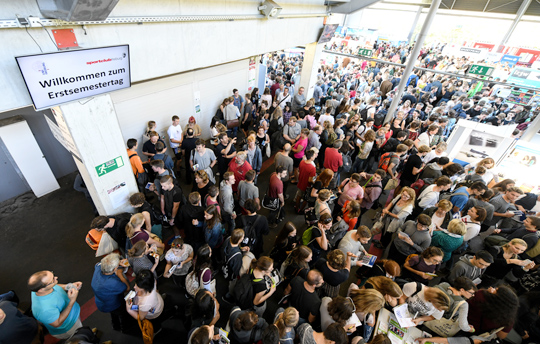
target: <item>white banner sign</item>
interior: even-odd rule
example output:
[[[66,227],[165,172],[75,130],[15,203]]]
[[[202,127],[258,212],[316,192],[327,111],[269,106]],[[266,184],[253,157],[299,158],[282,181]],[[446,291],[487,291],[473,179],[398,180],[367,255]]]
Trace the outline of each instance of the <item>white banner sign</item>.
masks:
[[[130,87],[130,72],[129,45],[68,51],[46,54],[16,57],[16,59],[36,109],[42,109],[83,98],[89,97],[116,90]]]

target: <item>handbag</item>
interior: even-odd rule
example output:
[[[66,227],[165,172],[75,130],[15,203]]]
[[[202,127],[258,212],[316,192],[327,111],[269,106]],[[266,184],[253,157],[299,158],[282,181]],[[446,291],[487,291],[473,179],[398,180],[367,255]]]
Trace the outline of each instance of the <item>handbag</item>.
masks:
[[[467,301],[460,301],[455,307],[449,319],[443,317],[443,318],[436,320],[427,321],[424,325],[432,331],[438,335],[445,338],[452,337],[460,331],[459,322],[458,320],[454,318],[460,306]]]
[[[271,149],[270,142],[268,142],[266,143],[266,147],[265,151],[268,158],[270,158],[271,154]]]
[[[141,320],[138,314],[138,323],[141,330],[142,335],[144,344],[151,344],[153,343],[154,331],[153,324],[149,321],[151,320],[145,319]]]
[[[387,183],[384,189],[385,190],[392,190],[396,189],[399,184],[399,181],[395,179],[390,179]]]
[[[261,204],[263,208],[273,211],[276,211],[279,207],[279,198],[272,198],[267,195],[269,194],[266,194],[263,198],[262,202]]]
[[[100,240],[98,248],[96,252],[96,257],[103,256],[113,252],[114,250],[118,249],[118,245],[116,242],[107,232],[103,231],[103,233]]]
[[[227,129],[229,129],[233,128],[238,127],[240,123],[239,120],[240,119],[235,119],[231,120],[228,120],[227,123]]]

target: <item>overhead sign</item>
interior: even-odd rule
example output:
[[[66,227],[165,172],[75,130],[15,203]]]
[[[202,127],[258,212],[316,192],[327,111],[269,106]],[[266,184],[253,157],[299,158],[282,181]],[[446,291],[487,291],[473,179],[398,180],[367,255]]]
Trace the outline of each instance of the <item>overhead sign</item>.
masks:
[[[18,65],[36,109],[42,109],[83,98],[130,87],[130,69],[129,48],[128,44],[119,46],[67,51],[45,54],[15,57]]]
[[[520,56],[510,55],[507,54],[503,56],[500,61],[502,63],[508,63],[509,66],[513,66],[519,62],[520,58]]]
[[[358,55],[362,56],[371,57],[373,55],[373,51],[370,49],[360,48],[358,52]]]
[[[120,156],[116,158],[99,165],[94,167],[95,168],[99,178],[100,177],[117,169],[120,167],[124,166],[123,160],[121,156]]]
[[[468,74],[471,74],[485,76],[491,76],[494,70],[494,67],[490,67],[482,65],[478,65],[472,64],[468,71]]]
[[[522,67],[518,67],[513,69],[511,75],[507,79],[507,83],[513,83],[520,86],[526,86],[534,88],[540,88],[540,71],[534,69]]]

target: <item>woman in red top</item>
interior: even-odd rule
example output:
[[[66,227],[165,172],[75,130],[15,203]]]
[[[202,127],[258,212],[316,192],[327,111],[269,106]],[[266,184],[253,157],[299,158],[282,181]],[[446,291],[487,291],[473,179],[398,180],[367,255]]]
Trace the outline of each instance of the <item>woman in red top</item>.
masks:
[[[358,221],[361,210],[361,202],[355,200],[352,201],[346,201],[343,206],[342,211],[343,215],[342,217],[338,216],[336,221],[340,221],[342,219],[349,225],[348,232],[354,229]]]

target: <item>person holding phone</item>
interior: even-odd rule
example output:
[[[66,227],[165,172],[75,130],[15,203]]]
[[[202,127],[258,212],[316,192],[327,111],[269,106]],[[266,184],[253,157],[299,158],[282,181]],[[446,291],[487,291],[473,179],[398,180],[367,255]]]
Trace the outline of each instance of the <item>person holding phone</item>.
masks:
[[[156,280],[153,273],[149,270],[142,270],[136,275],[134,288],[135,296],[132,292],[133,297],[127,297],[126,302],[126,309],[130,316],[137,320],[147,319],[151,321],[154,327],[154,332],[157,333],[161,328],[161,321],[158,320],[164,309],[164,301],[162,297],[157,291]]]

